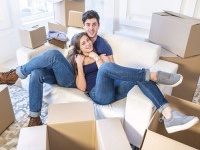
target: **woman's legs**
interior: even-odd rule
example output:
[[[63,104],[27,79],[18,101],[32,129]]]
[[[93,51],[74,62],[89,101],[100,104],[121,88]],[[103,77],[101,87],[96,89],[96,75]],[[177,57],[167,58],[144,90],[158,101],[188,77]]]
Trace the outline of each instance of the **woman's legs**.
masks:
[[[191,127],[196,124],[199,120],[197,117],[193,116],[185,116],[185,115],[181,113],[171,109],[167,101],[164,97],[155,83],[155,82],[151,81],[147,81],[144,79],[147,79],[145,75],[146,71],[145,70],[129,69],[131,68],[122,67],[118,65],[110,63],[104,63],[100,68],[97,77],[96,85],[92,90],[90,93],[91,98],[97,103],[100,104],[104,105],[109,104],[118,99],[115,98],[121,98],[125,97],[130,89],[136,84],[138,85],[141,90],[153,103],[156,107],[160,113],[162,113],[164,117],[163,118],[164,122],[167,132],[171,133],[187,129]]]
[[[148,71],[142,69],[142,70],[124,67],[118,65],[114,63],[103,63],[98,72],[96,82],[96,86],[90,91],[90,95],[91,97],[96,103],[104,105],[109,104],[115,101],[116,99],[116,95],[117,95],[115,90],[118,90],[115,85],[119,85],[120,84],[115,82],[117,81],[120,82],[125,81],[124,83],[124,85],[127,80],[127,83],[131,81],[131,85],[126,86],[125,85],[123,90],[128,92],[136,83],[138,81],[142,81],[147,80],[148,82],[150,76]],[[121,92],[118,92],[124,95],[124,97],[125,97],[127,93],[125,94]],[[120,94],[119,97],[122,97]]]

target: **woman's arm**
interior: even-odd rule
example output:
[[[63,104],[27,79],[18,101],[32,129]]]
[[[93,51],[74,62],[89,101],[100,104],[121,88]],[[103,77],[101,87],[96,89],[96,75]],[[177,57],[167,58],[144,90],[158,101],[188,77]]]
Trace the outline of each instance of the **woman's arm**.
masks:
[[[86,91],[86,82],[84,73],[83,69],[83,65],[84,57],[83,55],[77,55],[75,59],[76,63],[77,63],[77,67],[78,73],[76,77],[76,85],[78,89],[82,91]]]

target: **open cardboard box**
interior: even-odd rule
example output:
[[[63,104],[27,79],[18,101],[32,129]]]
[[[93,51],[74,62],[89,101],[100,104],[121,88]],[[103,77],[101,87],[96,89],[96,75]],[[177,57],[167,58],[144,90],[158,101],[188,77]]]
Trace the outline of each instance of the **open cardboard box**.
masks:
[[[119,119],[115,118],[111,119],[99,120],[95,121],[93,106],[92,102],[75,102],[77,103],[54,104],[50,105],[48,115],[48,121],[47,125],[45,125],[34,127],[25,128],[21,129],[17,149],[20,150],[25,150],[30,149],[45,150],[105,150],[123,150],[121,149],[131,150],[131,148]]]
[[[154,43],[161,45],[164,48],[183,58],[198,55],[200,54],[200,41],[199,43],[200,35],[200,19],[197,19],[183,15],[174,12],[168,11],[164,11],[166,12],[161,12],[153,13],[151,22],[151,26],[149,36],[149,40]]]
[[[142,150],[151,150],[149,149],[156,150],[184,150],[189,150],[200,149],[200,122],[191,128],[183,131],[181,131],[174,133],[168,134],[164,126],[164,122],[159,122],[160,114],[156,112],[146,132],[143,143],[141,149]],[[173,108],[187,115],[198,116],[196,117],[200,118],[200,105],[181,99],[171,96],[166,95],[166,98],[169,102],[172,107]]]
[[[35,48],[36,48],[44,44],[45,42],[46,44],[46,33],[45,26],[37,26],[33,27],[24,27],[19,29],[20,37],[22,45],[22,46],[34,49]]]

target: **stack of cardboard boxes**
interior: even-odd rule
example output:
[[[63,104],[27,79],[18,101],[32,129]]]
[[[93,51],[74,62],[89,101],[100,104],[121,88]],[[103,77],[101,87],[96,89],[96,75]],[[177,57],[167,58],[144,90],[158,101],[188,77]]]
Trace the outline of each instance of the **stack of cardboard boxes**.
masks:
[[[197,41],[200,39],[200,20],[189,17],[179,14],[172,12],[166,11],[152,14],[152,19],[149,37],[149,41],[161,45],[164,49],[163,55],[162,59],[176,63],[179,65],[178,72],[182,74],[184,78],[182,84],[177,87],[173,88],[172,95],[174,96],[165,96],[172,108],[181,112],[187,115],[191,115],[196,116],[200,118],[199,111],[200,113],[200,106],[191,102],[193,98],[196,88],[200,74],[200,67],[197,66],[200,62],[200,42]],[[165,150],[177,149],[184,150],[189,150],[200,149],[200,143],[198,139],[200,136],[200,123],[187,130],[174,133],[168,134],[165,129],[164,124],[159,122],[161,116],[157,111],[153,117],[145,134],[141,148],[143,150],[147,150],[151,149],[158,150],[160,149]]]
[[[177,87],[173,88],[172,95],[178,97],[191,101],[192,101],[200,75],[200,67],[197,65],[200,64],[200,41],[199,43],[200,35],[200,19],[196,19],[169,11],[154,13],[152,16],[151,26],[150,30],[149,39],[152,42],[162,46],[166,51],[161,59],[176,63],[179,65],[178,72],[184,76],[182,84]]]

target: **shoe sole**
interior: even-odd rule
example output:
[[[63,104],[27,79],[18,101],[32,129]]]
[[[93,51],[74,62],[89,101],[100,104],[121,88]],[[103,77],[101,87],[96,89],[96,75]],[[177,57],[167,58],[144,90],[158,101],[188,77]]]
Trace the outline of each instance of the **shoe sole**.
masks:
[[[190,128],[199,122],[199,121],[198,117],[196,117],[187,123],[183,125],[175,126],[166,128],[166,129],[168,133],[172,133],[180,131],[185,130]]]
[[[176,81],[176,83],[171,85],[163,84],[157,84],[160,85],[171,87],[175,87],[182,83],[183,79],[183,77],[184,76],[180,75],[181,77],[177,83]]]

